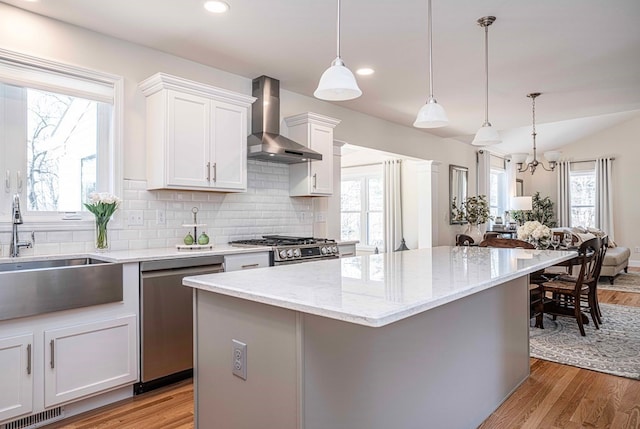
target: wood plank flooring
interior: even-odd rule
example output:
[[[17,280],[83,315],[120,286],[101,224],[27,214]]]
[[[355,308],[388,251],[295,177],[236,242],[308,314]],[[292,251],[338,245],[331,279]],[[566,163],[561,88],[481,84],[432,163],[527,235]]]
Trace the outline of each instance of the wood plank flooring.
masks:
[[[480,429],[517,429],[542,428],[546,429],[577,428],[640,429],[640,381],[610,375],[531,358],[531,375],[480,427]],[[49,429],[193,429],[193,390],[191,381],[187,381],[125,400],[45,427]],[[600,290],[599,295],[600,302],[640,307],[640,294]],[[640,273],[640,269],[629,269]]]

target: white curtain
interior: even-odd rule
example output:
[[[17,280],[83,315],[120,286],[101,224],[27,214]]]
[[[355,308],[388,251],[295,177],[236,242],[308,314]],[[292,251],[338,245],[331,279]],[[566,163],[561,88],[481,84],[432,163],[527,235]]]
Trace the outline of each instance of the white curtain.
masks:
[[[486,150],[481,150],[477,152],[477,191],[476,195],[485,195],[489,198],[490,184],[491,158],[490,152]]]
[[[606,232],[611,240],[614,240],[613,204],[612,168],[612,158],[598,158],[596,161],[596,223],[596,227]]]
[[[558,176],[558,199],[557,212],[559,221],[558,226],[563,227],[567,227],[571,226],[570,221],[571,221],[570,204],[570,162],[566,161],[560,161],[557,166]]]
[[[384,247],[385,252],[392,252],[400,246],[402,238],[402,218],[401,195],[401,159],[385,160],[383,164],[384,188],[383,198],[384,210],[384,230],[385,234]]]

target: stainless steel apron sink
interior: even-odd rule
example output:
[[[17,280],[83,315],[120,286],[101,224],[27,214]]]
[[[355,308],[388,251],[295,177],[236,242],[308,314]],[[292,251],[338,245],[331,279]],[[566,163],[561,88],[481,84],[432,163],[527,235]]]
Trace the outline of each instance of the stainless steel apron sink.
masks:
[[[34,261],[12,261],[0,264],[0,320],[5,320],[42,314],[52,312],[122,301],[123,295],[122,264],[111,263],[91,258],[71,258],[67,259],[49,259]]]

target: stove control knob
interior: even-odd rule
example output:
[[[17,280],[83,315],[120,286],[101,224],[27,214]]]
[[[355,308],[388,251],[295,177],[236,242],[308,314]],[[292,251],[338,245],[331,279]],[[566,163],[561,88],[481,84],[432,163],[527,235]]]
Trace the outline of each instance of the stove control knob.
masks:
[[[337,245],[333,245],[335,246],[332,246],[332,249],[333,253],[338,253],[338,249]]]
[[[297,249],[294,249],[293,253],[294,257],[299,257],[301,256],[301,252],[299,248],[295,248]]]
[[[293,251],[292,249],[288,249],[286,253],[288,258],[294,257],[293,256]]]
[[[279,253],[280,258],[282,259],[286,259],[287,255],[287,251],[285,250],[280,250]]]
[[[328,253],[327,247],[323,246],[322,245],[321,252],[324,256],[325,255]]]

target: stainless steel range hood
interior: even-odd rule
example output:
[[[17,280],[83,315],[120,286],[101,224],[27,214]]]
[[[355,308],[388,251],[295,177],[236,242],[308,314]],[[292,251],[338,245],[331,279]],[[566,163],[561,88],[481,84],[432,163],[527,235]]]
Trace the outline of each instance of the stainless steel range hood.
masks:
[[[253,79],[252,95],[258,99],[252,105],[252,133],[248,138],[248,158],[288,164],[306,162],[313,160],[321,160],[323,155],[279,134],[280,113],[279,80],[264,76]]]

